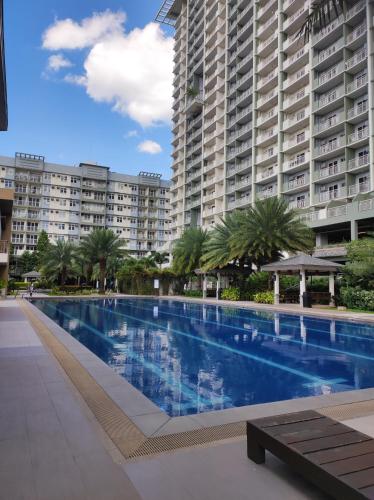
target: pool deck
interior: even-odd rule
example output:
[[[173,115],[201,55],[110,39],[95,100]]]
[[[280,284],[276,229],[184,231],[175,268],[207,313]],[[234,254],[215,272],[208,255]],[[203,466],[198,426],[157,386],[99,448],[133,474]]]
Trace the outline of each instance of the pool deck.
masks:
[[[165,439],[181,432],[203,432],[205,428],[235,423],[249,418],[315,407],[345,421],[345,423],[374,437],[374,390],[370,389],[244,408],[171,419],[74,339],[32,306],[13,299],[0,301],[0,468],[0,499],[103,499],[188,500],[223,500],[231,497],[237,500],[246,499],[251,490],[251,500],[264,500],[275,498],[300,499],[325,498],[321,493],[295,475],[271,455],[266,466],[257,466],[246,459],[244,436],[240,435],[225,439],[202,442],[198,445],[150,456],[145,455],[129,460],[120,451],[122,442],[119,434],[129,440],[128,446],[133,447],[134,435],[124,434],[120,415],[115,426],[106,424],[112,413],[101,406],[97,413],[98,399],[93,404],[79,386],[63,364],[67,358],[52,352],[39,321],[74,358],[108,397],[100,400],[116,406],[133,425],[146,437]],[[339,319],[354,319],[351,313],[339,313]],[[283,311],[300,314],[301,308],[296,306]],[[31,321],[25,306],[31,310],[34,317]],[[219,301],[220,305],[232,305],[231,301]],[[69,367],[73,367],[74,359],[69,359]],[[324,311],[326,316],[331,317],[330,311]],[[217,304],[214,299],[205,302]]]

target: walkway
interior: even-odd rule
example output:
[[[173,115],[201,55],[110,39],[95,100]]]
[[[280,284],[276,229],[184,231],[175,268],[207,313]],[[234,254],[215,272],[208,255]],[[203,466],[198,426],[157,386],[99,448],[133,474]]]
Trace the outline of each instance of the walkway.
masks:
[[[98,500],[133,500],[140,498],[127,476],[113,458],[118,459],[113,448],[84,403],[54,359],[42,344],[15,301],[10,299],[0,302],[0,487],[0,500],[24,500],[73,500],[77,499]]]

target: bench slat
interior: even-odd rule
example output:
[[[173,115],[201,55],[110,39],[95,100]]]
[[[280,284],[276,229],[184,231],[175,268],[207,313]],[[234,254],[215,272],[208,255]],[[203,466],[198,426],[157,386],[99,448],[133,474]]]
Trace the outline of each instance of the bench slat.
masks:
[[[369,453],[371,454],[362,455],[329,463],[321,466],[326,470],[332,474],[340,476],[341,475],[362,470],[366,468],[374,467],[374,453]]]
[[[340,435],[315,439],[310,441],[306,441],[289,446],[293,448],[299,452],[304,454],[309,452],[332,448],[343,445],[357,443],[367,441],[372,438],[369,437],[354,431]]]
[[[339,446],[335,448],[309,453],[305,456],[312,461],[321,465],[340,460],[357,456],[363,455],[367,453],[374,453],[374,440],[364,442],[360,443],[356,443],[344,446]]]

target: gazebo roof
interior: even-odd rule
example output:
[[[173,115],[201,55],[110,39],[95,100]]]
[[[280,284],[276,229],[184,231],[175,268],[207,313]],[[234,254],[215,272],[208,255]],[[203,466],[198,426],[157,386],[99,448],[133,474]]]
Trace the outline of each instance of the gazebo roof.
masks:
[[[262,266],[262,271],[295,271],[299,270],[308,271],[336,271],[343,267],[342,265],[334,262],[323,259],[317,258],[304,253],[300,253],[295,256],[282,260]]]
[[[40,278],[42,274],[36,271],[30,271],[30,272],[22,274],[22,277],[27,278]]]

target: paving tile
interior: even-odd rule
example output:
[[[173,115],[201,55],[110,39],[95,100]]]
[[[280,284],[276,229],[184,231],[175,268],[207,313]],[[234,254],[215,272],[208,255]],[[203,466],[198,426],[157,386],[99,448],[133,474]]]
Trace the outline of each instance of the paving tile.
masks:
[[[4,414],[0,416],[0,442],[3,440],[7,440],[17,438],[24,438],[27,436],[26,419],[25,415],[22,411],[22,413],[10,414]]]
[[[76,457],[76,462],[80,471],[83,482],[85,485],[90,500],[141,500],[133,485],[121,467],[117,465],[113,466],[112,458],[106,453],[98,452],[82,456]]]
[[[32,500],[36,499],[36,493],[28,442],[25,438],[17,438],[0,441],[0,500]]]
[[[139,429],[147,436],[151,436],[170,420],[170,417],[166,413],[162,412],[153,413],[144,415],[135,416],[130,419],[139,427]]]
[[[189,416],[184,416],[182,417],[176,417],[172,418],[166,422],[166,424],[159,428],[154,434],[154,436],[159,436],[194,430],[202,428],[202,425],[198,422],[194,420]]]

